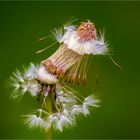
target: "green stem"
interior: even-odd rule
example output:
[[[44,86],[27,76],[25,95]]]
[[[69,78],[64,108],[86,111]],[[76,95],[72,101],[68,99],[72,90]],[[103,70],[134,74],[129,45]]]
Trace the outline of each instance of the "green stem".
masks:
[[[50,114],[52,113],[52,107],[51,94],[53,93],[49,93],[47,97],[46,98],[46,103],[47,109]],[[51,140],[51,136],[52,132],[51,127],[50,128],[46,130],[46,140]]]
[[[52,131],[51,128],[50,128],[46,130],[46,140],[51,140]]]

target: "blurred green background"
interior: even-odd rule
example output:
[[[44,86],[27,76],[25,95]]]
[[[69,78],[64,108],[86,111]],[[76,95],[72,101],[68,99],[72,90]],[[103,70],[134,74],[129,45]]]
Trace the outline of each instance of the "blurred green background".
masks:
[[[73,1],[69,2],[43,2],[0,2],[0,82],[0,139],[9,138],[17,138],[30,139],[45,138],[44,134],[38,130],[28,130],[22,123],[21,115],[25,114],[33,108],[37,108],[36,100],[27,95],[23,98],[21,104],[10,99],[9,98],[9,91],[3,87],[4,82],[16,68],[21,68],[23,64],[25,66],[32,62],[38,63],[46,58],[57,49],[56,45],[48,50],[40,54],[35,54],[36,51],[45,47],[53,42],[48,40],[40,42],[36,41],[41,37],[47,36],[54,27],[60,27],[72,16],[79,19],[74,23],[78,24],[82,21],[89,19],[95,23],[98,31],[105,29],[105,37],[109,44],[109,46],[112,51],[112,55],[117,62],[125,69],[121,70],[115,66],[107,56],[99,56],[94,58],[89,71],[89,79],[87,87],[76,86],[84,96],[95,92],[97,96],[101,99],[101,107],[97,109],[90,117],[79,122],[78,126],[71,130],[67,130],[63,133],[53,133],[53,138],[62,139],[82,138],[83,139],[92,138],[90,139],[99,138],[140,138],[140,69],[140,2],[112,2],[114,1],[104,2],[101,1],[97,2],[86,2],[82,1],[76,2]],[[97,75],[98,83],[96,83],[95,75]]]

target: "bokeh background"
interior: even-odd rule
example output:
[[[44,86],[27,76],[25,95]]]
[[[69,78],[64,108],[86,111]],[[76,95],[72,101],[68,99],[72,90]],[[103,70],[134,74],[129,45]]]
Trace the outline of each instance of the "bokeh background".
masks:
[[[54,41],[46,40],[40,42],[36,41],[40,38],[48,35],[50,31],[56,27],[60,27],[72,17],[79,19],[73,24],[78,24],[82,21],[89,19],[95,23],[98,31],[105,29],[105,37],[108,41],[112,56],[124,69],[121,70],[115,66],[107,56],[99,56],[94,58],[91,65],[88,76],[89,79],[87,87],[79,86],[74,86],[84,95],[95,93],[101,100],[101,107],[95,110],[95,112],[90,117],[79,122],[78,126],[71,130],[67,130],[63,133],[53,133],[53,139],[70,139],[74,138],[85,139],[89,138],[93,139],[98,138],[102,139],[103,138],[127,138],[140,138],[140,61],[140,2],[113,2],[93,1],[87,2],[81,1],[73,2],[75,1],[63,2],[38,2],[14,2],[0,2],[0,138],[3,139],[17,138],[30,139],[38,139],[45,138],[44,134],[39,130],[28,130],[22,123],[21,115],[25,114],[33,108],[37,108],[36,100],[27,95],[22,100],[20,103],[14,101],[9,98],[10,93],[3,85],[7,79],[16,68],[21,68],[23,64],[25,66],[32,62],[38,63],[46,58],[56,50],[58,46],[56,45],[41,54],[35,54],[36,51],[45,47],[52,43]]]

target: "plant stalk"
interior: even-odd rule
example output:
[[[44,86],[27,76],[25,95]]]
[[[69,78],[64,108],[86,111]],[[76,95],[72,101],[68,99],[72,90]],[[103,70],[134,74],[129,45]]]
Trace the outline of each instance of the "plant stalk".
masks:
[[[52,113],[52,107],[51,94],[53,93],[49,93],[46,99],[46,103],[47,107],[49,113]],[[52,128],[51,127],[48,129],[46,129],[46,140],[51,140],[52,132]]]

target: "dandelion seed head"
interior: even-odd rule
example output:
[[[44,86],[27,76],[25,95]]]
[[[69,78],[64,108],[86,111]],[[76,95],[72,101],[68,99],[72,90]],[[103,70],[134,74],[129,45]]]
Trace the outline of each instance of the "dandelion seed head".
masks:
[[[26,115],[25,118],[25,124],[27,124],[29,128],[35,128],[48,129],[51,127],[61,132],[65,129],[70,128],[76,125],[77,120],[78,116],[85,116],[85,117],[90,114],[91,110],[91,108],[98,107],[97,103],[100,102],[93,96],[89,96],[85,98],[71,88],[63,84],[58,80],[56,75],[51,73],[46,69],[44,65],[37,68],[34,64],[30,64],[32,65],[27,69],[25,69],[22,73],[18,71],[11,77],[12,84],[14,87],[13,97],[15,97],[15,98],[19,96],[24,95],[24,93],[28,92],[33,96],[38,96],[39,98],[38,100],[41,104],[41,108],[37,110],[32,114]],[[51,110],[49,113],[49,108],[51,105]]]
[[[60,47],[56,51],[55,53],[41,63],[43,64],[38,67],[31,63],[30,67],[28,69],[24,69],[24,72],[16,71],[11,78],[12,84],[14,88],[13,94],[12,94],[15,98],[29,92],[33,96],[37,96],[41,107],[33,113],[25,116],[25,124],[27,124],[29,128],[36,128],[38,127],[45,130],[51,127],[61,132],[65,129],[73,127],[77,122],[78,116],[83,116],[85,117],[91,113],[91,109],[98,106],[99,101],[95,97],[91,95],[87,97],[84,97],[80,94],[71,88],[66,85],[61,83],[61,81],[67,82],[71,81],[76,82],[82,80],[86,80],[86,70],[88,66],[88,59],[86,54],[91,54],[95,55],[106,54],[107,50],[107,45],[104,39],[104,35],[98,36],[96,30],[94,23],[88,21],[86,22],[82,22],[77,29],[74,25],[69,25],[64,27],[64,31],[61,29],[54,29],[54,33],[53,31],[52,34],[57,41],[53,44],[49,46],[51,46],[58,42],[60,43]]]

